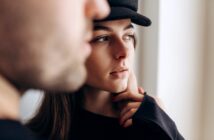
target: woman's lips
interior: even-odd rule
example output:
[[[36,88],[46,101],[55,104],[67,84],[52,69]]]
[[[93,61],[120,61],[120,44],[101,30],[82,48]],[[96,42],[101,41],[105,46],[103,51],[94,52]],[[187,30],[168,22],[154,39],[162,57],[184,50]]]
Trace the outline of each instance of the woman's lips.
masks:
[[[111,72],[110,75],[116,78],[124,78],[128,76],[128,70],[127,69],[123,69],[125,70]]]

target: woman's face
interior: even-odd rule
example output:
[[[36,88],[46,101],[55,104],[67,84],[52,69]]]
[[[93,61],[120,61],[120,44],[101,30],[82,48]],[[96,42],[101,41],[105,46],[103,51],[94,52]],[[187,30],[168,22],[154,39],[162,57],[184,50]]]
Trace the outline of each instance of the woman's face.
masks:
[[[93,38],[91,42],[92,48],[92,53],[86,63],[88,74],[86,84],[90,86],[98,89],[116,93],[126,90],[130,72],[132,70],[133,66],[132,67],[134,56],[134,50],[135,34],[133,26],[130,19],[124,19],[120,20],[115,20],[95,23],[93,34]]]

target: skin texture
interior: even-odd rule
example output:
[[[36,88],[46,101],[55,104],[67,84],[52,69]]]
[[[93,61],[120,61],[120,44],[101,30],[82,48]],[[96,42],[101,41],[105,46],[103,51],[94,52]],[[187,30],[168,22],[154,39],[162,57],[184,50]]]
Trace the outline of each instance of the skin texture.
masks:
[[[0,3],[0,70],[0,118],[11,119],[18,119],[19,115],[18,110],[20,95],[22,95],[24,90],[31,88],[42,89],[50,91],[68,91],[71,93],[79,88],[84,82],[86,78],[86,73],[85,62],[91,51],[90,45],[88,43],[92,36],[92,21],[95,19],[101,19],[108,15],[109,11],[109,8],[106,0],[46,0],[42,2],[37,0],[18,0],[13,2],[6,0],[1,0]]]
[[[86,82],[87,86],[85,97],[85,101],[84,105],[85,109],[95,113],[100,114],[106,116],[120,118],[120,124],[126,127],[130,126],[132,123],[132,117],[139,107],[144,96],[139,90],[137,85],[137,81],[133,72],[134,46],[135,39],[134,38],[134,30],[130,19],[123,19],[119,20],[100,22],[96,23],[94,28],[93,37],[91,42],[92,48],[92,52],[89,58],[86,63],[88,73],[88,77]],[[115,109],[115,105],[117,106]]]
[[[84,64],[86,59],[90,53],[90,47],[87,47],[87,42],[91,39],[92,19],[98,19],[103,18],[107,15],[109,10],[105,0],[49,0],[42,2],[42,3],[36,0],[20,0],[12,3],[6,0],[2,0],[0,3],[0,19],[1,23],[0,28],[0,73],[16,85],[22,88],[42,88],[46,90],[58,90],[73,91],[80,87],[83,83],[86,77],[86,72]]]

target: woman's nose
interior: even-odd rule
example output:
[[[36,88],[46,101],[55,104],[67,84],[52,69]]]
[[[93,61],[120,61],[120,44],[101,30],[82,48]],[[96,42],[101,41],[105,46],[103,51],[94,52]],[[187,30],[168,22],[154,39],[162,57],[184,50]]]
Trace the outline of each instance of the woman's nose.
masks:
[[[114,51],[115,49],[115,55],[114,53],[115,59],[117,59],[118,60],[127,58],[129,54],[129,50],[130,51],[128,46],[124,41],[120,40],[118,40],[116,44],[115,42]]]

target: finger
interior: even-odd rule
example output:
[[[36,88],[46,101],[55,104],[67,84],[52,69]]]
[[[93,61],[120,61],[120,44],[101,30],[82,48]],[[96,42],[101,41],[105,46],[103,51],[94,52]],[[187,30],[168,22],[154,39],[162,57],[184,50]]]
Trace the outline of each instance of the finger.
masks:
[[[138,92],[141,94],[145,95],[145,91],[142,87],[138,87]]]
[[[137,93],[139,92],[132,94],[134,93],[123,92],[125,93],[122,93],[112,98],[113,102],[116,102],[124,100],[130,100],[138,102],[141,102],[143,99],[144,95]]]
[[[133,108],[131,109],[125,114],[123,114],[125,115],[121,117],[120,122],[121,125],[127,120],[129,119],[134,115],[137,110],[138,109]]]
[[[134,93],[130,94],[130,98],[129,99],[133,101],[139,102],[143,101],[144,95],[137,92],[138,93]]]
[[[126,104],[126,107],[125,105],[120,114],[120,116],[125,116],[123,115],[129,111],[129,110],[133,108],[137,108],[138,109],[141,104],[141,102],[130,102]]]
[[[128,100],[129,98],[129,96],[127,92],[123,92],[125,93],[121,93],[116,96],[115,95],[112,99],[113,102],[117,102],[125,100]]]
[[[124,128],[126,128],[132,125],[133,124],[133,120],[131,119],[127,120],[123,125]]]

